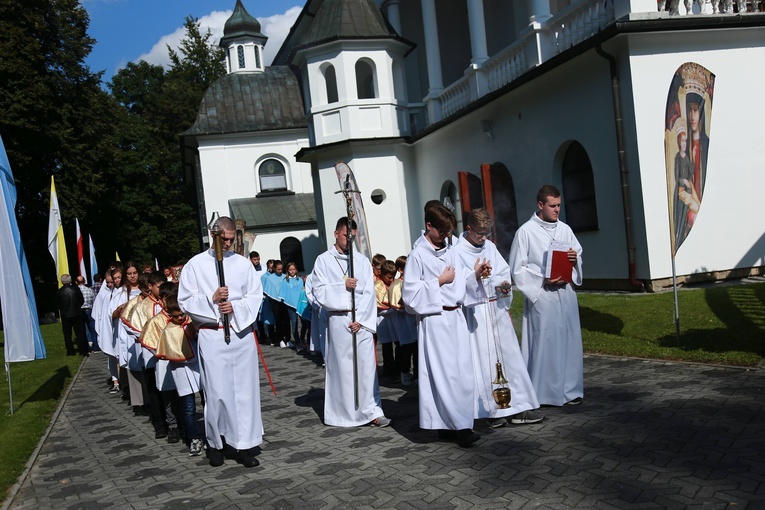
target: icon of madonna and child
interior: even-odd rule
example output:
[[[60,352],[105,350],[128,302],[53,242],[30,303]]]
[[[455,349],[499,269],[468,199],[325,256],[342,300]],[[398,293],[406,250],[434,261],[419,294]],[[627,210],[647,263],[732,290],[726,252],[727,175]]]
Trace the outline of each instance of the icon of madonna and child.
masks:
[[[665,127],[665,152],[672,241],[672,256],[674,256],[694,225],[703,198],[707,167],[707,160],[715,75],[697,63],[684,63],[675,73],[670,88],[667,103]]]

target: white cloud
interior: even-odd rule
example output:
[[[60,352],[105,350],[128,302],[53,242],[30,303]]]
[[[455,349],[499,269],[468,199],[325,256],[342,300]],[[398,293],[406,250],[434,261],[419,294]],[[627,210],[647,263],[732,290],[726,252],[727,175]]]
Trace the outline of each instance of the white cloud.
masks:
[[[268,37],[268,41],[264,50],[264,58],[266,65],[270,65],[272,61],[301,11],[301,7],[292,7],[284,13],[260,19],[262,33]],[[150,51],[139,56],[136,61],[144,60],[149,63],[162,66],[167,68],[170,63],[167,47],[168,45],[176,51],[185,34],[185,27],[180,27],[172,33],[164,36],[154,45]],[[213,36],[213,44],[217,45],[222,36],[225,23],[234,11],[227,11],[215,11],[199,19],[201,32],[205,33],[209,29]]]

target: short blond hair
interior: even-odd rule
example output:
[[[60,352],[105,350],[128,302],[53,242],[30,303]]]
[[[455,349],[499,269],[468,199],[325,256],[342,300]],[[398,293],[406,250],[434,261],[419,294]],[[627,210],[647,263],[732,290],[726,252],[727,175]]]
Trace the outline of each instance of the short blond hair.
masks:
[[[493,220],[491,216],[488,211],[484,208],[476,208],[471,211],[468,223],[472,228],[476,229],[476,228],[484,230],[493,228]]]

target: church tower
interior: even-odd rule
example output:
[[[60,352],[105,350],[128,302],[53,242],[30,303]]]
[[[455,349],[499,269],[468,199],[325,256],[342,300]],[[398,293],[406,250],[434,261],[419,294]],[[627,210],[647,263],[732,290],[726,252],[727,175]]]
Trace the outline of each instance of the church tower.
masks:
[[[291,63],[299,67],[308,88],[305,98],[316,146],[354,139],[398,137],[409,134],[403,71],[403,58],[413,45],[398,36],[386,22],[373,0],[324,0],[300,43],[292,49]]]
[[[227,73],[263,72],[265,67],[263,60],[263,48],[266,44],[267,38],[261,31],[260,23],[245,10],[241,0],[237,0],[235,8],[231,16],[226,22],[224,28],[224,34],[220,41],[219,46],[224,49],[226,55]]]

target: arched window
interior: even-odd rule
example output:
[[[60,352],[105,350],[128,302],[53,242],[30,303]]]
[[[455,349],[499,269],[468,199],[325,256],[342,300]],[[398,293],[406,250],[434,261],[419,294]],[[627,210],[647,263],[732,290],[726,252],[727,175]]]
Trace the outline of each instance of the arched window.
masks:
[[[304,268],[301,243],[296,237],[287,237],[282,240],[279,247],[280,257],[285,266],[289,262],[295,263],[299,272],[303,272]]]
[[[335,69],[332,65],[328,65],[324,70],[325,86],[326,84],[327,104],[338,102],[338,94],[337,81]]]
[[[565,222],[576,232],[594,231],[599,229],[592,165],[584,147],[579,143],[575,141],[567,148],[562,165],[562,183],[563,205],[565,212]]]
[[[362,59],[357,61],[355,67],[357,90],[357,95],[358,99],[372,99],[377,97],[376,90],[375,75],[373,66],[368,60]]]
[[[258,171],[260,183],[261,192],[274,191],[280,191],[287,190],[286,171],[284,164],[278,160],[270,157],[261,163]]]
[[[245,68],[245,62],[244,47],[240,45],[238,47],[237,45],[238,63],[239,69]]]

